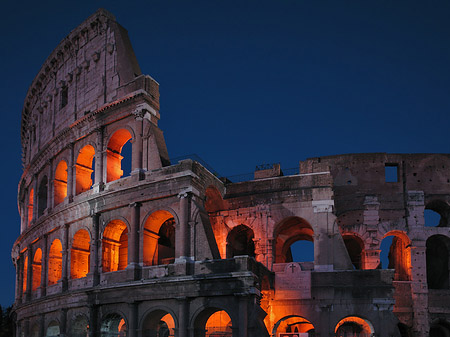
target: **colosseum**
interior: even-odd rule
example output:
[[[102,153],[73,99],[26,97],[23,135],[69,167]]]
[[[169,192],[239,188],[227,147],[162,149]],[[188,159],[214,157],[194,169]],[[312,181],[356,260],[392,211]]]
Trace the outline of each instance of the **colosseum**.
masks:
[[[278,164],[257,168],[250,180],[238,181],[217,176],[199,161],[188,159],[170,162],[159,120],[159,85],[152,77],[142,74],[126,32],[106,10],[99,10],[71,32],[47,58],[28,90],[22,113],[21,135],[24,170],[18,188],[18,203],[21,219],[21,232],[12,249],[12,258],[16,268],[16,292],[13,313],[16,324],[16,336],[27,337],[59,336],[202,337],[325,336],[450,337],[450,289],[449,285],[450,221],[450,154],[348,154],[300,160],[297,170],[284,172]],[[381,242],[390,237],[389,268],[381,268]],[[299,244],[312,251],[309,259],[299,258],[292,248]],[[429,211],[441,216],[435,225],[426,223],[424,214]],[[131,166],[129,175],[123,168],[126,162]]]

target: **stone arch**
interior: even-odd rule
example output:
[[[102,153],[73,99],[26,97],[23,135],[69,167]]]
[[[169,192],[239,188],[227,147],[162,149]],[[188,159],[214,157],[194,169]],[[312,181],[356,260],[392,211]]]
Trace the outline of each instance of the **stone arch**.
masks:
[[[432,321],[430,326],[429,337],[450,337],[450,322],[443,318],[439,318]]]
[[[103,232],[102,239],[102,260],[103,272],[111,272],[125,269],[128,263],[128,226],[124,221],[116,219],[110,221],[106,226]]]
[[[375,331],[372,323],[368,320],[358,316],[348,316],[343,318],[336,324],[335,329],[335,336],[338,337],[354,336],[355,337],[370,337],[374,335]]]
[[[103,317],[101,321],[100,332],[100,337],[113,337],[111,336],[120,337],[127,337],[128,326],[125,315],[117,313],[109,313]]]
[[[86,144],[79,150],[78,155],[76,161],[75,169],[76,183],[76,195],[87,191],[91,188],[93,184],[92,175],[94,171],[93,163],[95,154],[95,147],[90,144]]]
[[[41,282],[42,262],[42,251],[39,247],[35,252],[32,263],[32,291],[36,291],[40,286]]]
[[[174,336],[175,332],[178,328],[178,322],[175,315],[170,309],[166,308],[159,307],[157,308],[153,308],[147,311],[144,315],[140,325],[143,337],[149,337],[158,336],[165,337]]]
[[[194,317],[193,322],[194,337],[205,337],[215,335],[219,335],[225,337],[233,337],[232,328],[238,326],[235,324],[233,324],[233,319],[231,314],[230,316],[231,311],[221,308],[222,307],[211,306],[198,311]]]
[[[83,314],[78,314],[70,323],[70,332],[69,336],[72,337],[85,337],[88,335],[89,329],[89,320],[87,316]]]
[[[46,333],[46,337],[55,336],[60,336],[60,329],[59,322],[56,320],[52,320],[47,326]]]
[[[394,280],[397,281],[407,281],[411,279],[411,242],[409,238],[405,232],[397,230],[393,230],[386,233],[383,237],[380,243],[382,244],[383,240],[390,236],[393,236],[392,244],[390,246],[388,256],[389,263],[387,267],[389,269],[395,269]],[[380,247],[381,250],[381,244]]]
[[[55,239],[52,243],[50,247],[48,259],[48,285],[52,285],[57,283],[61,279],[62,275],[62,245],[60,239]]]
[[[431,235],[426,242],[426,259],[427,279],[428,289],[449,289],[450,284],[449,279],[450,267],[449,269],[450,251],[450,238],[443,235]]]
[[[32,326],[32,328],[30,330],[30,336],[33,337],[40,337],[40,327],[38,323],[34,323]]]
[[[315,328],[311,321],[299,315],[288,315],[278,320],[274,325],[272,332],[272,336],[277,336],[281,333],[291,333],[295,332],[302,333],[306,333],[310,336],[315,336]]]
[[[162,210],[157,210],[151,213],[147,216],[143,225],[142,235],[143,249],[143,262],[144,266],[156,265],[173,263],[175,256],[175,230],[176,222],[172,213],[166,210],[160,209]]]
[[[58,164],[55,170],[54,177],[54,204],[55,206],[63,202],[66,197],[68,193],[67,189],[68,173],[68,166],[66,160],[61,160]]]
[[[219,191],[215,186],[210,185],[206,188],[205,193],[205,208],[208,213],[216,212],[220,210],[224,209],[224,202],[222,194]]]
[[[425,211],[429,210],[439,214],[440,218],[440,219],[436,227],[449,227],[450,225],[450,205],[446,202],[442,200],[436,199],[438,200],[433,200],[425,204]]]
[[[90,269],[90,242],[91,238],[89,232],[85,229],[79,229],[75,234],[72,239],[71,252],[71,279],[75,279],[85,277],[89,273]]]
[[[27,211],[27,225],[30,226],[31,222],[33,219],[34,198],[34,190],[35,189],[31,188],[29,193]]]
[[[254,239],[254,233],[252,229],[245,225],[241,224],[233,228],[229,233],[227,237],[227,248],[226,257],[229,258],[240,255],[247,255],[255,258],[255,247],[253,239]]]
[[[276,226],[274,231],[275,245],[275,257],[274,259],[275,263],[285,263],[293,261],[292,257],[291,246],[294,243],[301,240],[312,242],[314,242],[313,236],[314,232],[312,226],[304,219],[296,216],[292,216],[284,219]]]
[[[364,241],[359,236],[354,233],[346,232],[342,234],[344,242],[352,264],[355,269],[364,269],[365,263],[364,259],[365,255],[364,254],[365,250],[364,245]]]
[[[106,151],[106,182],[110,182],[121,178],[123,174],[122,165],[121,163],[124,158],[122,155],[122,149],[125,144],[129,141],[133,141],[134,132],[127,127],[122,127],[112,133],[107,142]],[[128,158],[130,161],[131,163],[131,158]]]
[[[47,203],[48,197],[47,199],[48,191],[48,180],[46,175],[44,175],[41,179],[39,184],[38,191],[37,199],[38,203],[38,217],[43,215],[45,210],[47,209]]]

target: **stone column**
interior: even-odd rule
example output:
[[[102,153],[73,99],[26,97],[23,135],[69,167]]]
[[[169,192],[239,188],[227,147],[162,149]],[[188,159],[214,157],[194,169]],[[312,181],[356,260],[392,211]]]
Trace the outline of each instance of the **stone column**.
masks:
[[[411,288],[414,314],[413,327],[413,336],[428,336],[429,332],[428,305],[428,290],[426,268],[426,241],[413,241],[412,243],[410,257],[411,255]]]
[[[129,337],[138,337],[138,303],[136,302],[132,302],[134,303],[129,303],[130,318],[129,321]]]
[[[188,313],[189,303],[187,298],[185,297],[180,297],[182,298],[178,298],[178,312],[179,322],[178,333],[178,337],[188,337]]]
[[[185,260],[190,259],[190,250],[189,215],[190,197],[190,192],[182,192],[184,193],[179,193],[178,197],[180,198],[179,205],[179,233],[176,233],[176,237],[178,237],[176,248],[176,259]]]
[[[247,337],[248,327],[248,308],[247,297],[243,295],[242,295],[240,296],[239,297],[239,323],[238,321],[239,327],[239,337]]]
[[[64,308],[60,310],[60,337],[64,337],[67,336],[67,308]]]
[[[44,242],[42,252],[41,274],[41,282],[40,286],[41,290],[41,296],[45,296],[46,294],[46,288],[48,276],[48,236],[46,233],[43,238]]]
[[[89,308],[89,337],[95,337],[99,336],[98,331],[98,307],[95,305],[90,305]]]
[[[95,167],[94,169],[95,179],[93,188],[96,193],[103,191],[104,187],[105,176],[103,166],[104,168],[104,156],[103,145],[104,129],[105,128],[101,127],[96,129],[97,136],[96,145],[97,146],[95,154]]]
[[[23,254],[20,254],[16,260],[16,286],[15,291],[16,289],[15,296],[15,302],[17,303],[21,303],[23,294],[23,274],[24,258]]]
[[[140,279],[140,274],[139,251],[139,246],[140,242],[139,238],[140,228],[140,208],[141,204],[138,202],[130,203],[129,207],[132,208],[132,215],[131,228],[128,239],[128,264],[127,268],[129,272],[128,275],[128,279],[133,280]]]
[[[27,275],[26,294],[26,299],[27,301],[31,299],[32,289],[32,271],[33,265],[32,267],[33,259],[31,245],[27,247],[27,256],[28,260],[27,271]]]
[[[75,194],[76,178],[74,174],[74,169],[75,165],[74,161],[74,143],[69,144],[69,155],[68,162],[67,175],[68,173],[67,180],[67,196],[68,202],[72,202],[73,201],[73,197]]]
[[[143,129],[145,110],[141,109],[137,109],[134,113],[135,119],[135,138],[132,145],[132,160],[131,175],[133,176],[137,175],[139,181],[143,178]]]
[[[49,172],[48,177],[47,196],[47,214],[53,207],[54,185],[53,172],[53,171],[53,159],[49,160]]]
[[[94,213],[91,215],[92,221],[92,225],[93,231],[92,235],[91,254],[90,260],[91,268],[90,272],[93,274],[93,284],[94,286],[98,285],[100,281],[99,266],[99,251],[100,247],[99,242],[99,232],[100,222],[99,224],[100,217],[100,213]]]
[[[46,315],[42,314],[40,316],[40,336],[44,337],[45,335],[46,337],[45,321],[45,316]]]
[[[62,247],[62,280],[61,278],[62,286],[62,290],[65,291],[68,289],[68,283],[69,267],[68,263],[69,245],[69,225],[65,224],[63,228]]]
[[[35,174],[33,179],[33,191],[34,189],[33,198],[33,214],[32,218],[33,222],[36,222],[38,211],[38,178],[37,174]]]

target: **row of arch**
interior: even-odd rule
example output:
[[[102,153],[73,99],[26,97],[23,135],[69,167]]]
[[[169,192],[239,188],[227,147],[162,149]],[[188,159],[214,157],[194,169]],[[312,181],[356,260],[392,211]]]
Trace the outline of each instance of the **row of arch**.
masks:
[[[42,216],[49,205],[49,193],[52,193],[53,199],[53,207],[61,204],[67,196],[73,193],[77,195],[87,191],[92,187],[95,179],[95,149],[93,145],[87,144],[79,150],[78,154],[75,159],[74,168],[74,181],[75,191],[69,191],[70,187],[69,180],[70,179],[68,162],[62,158],[55,167],[52,184],[49,184],[49,180],[46,175],[42,176],[37,185],[37,195],[35,196],[34,188],[30,188],[28,193],[27,202],[26,222],[29,227],[34,217],[38,217]],[[106,149],[106,183],[111,182],[119,179],[125,174],[129,175],[131,171],[131,145],[133,137],[131,133],[128,129],[120,129],[113,133],[108,142]]]

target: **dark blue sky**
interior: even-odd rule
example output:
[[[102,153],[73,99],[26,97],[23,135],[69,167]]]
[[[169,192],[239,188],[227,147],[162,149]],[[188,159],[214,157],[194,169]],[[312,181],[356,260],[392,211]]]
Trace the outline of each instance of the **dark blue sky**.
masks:
[[[14,289],[14,271],[9,257],[13,242],[20,232],[16,200],[17,186],[21,173],[19,129],[22,105],[28,86],[49,54],[66,35],[99,7],[107,8],[128,31],[143,72],[154,77],[161,85],[161,127],[164,131],[170,157],[196,153],[222,174],[229,175],[252,172],[257,164],[281,162],[283,168],[296,167],[299,161],[309,157],[356,152],[450,152],[449,132],[450,120],[450,1],[274,1],[222,1],[150,0],[145,2],[119,1],[6,1],[2,4],[0,31],[2,43],[0,68],[1,74],[1,116],[4,166],[0,169],[5,182],[2,187],[3,233],[0,246],[0,261],[2,268],[0,305],[12,304]]]

